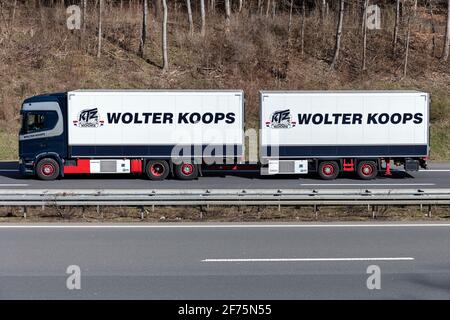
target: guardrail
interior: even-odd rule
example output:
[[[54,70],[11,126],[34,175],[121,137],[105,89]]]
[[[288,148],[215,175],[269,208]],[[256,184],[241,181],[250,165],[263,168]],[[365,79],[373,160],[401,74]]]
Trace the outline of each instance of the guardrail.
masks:
[[[322,189],[318,190],[308,189],[198,189],[183,190],[163,189],[120,190],[116,189],[99,190],[95,189],[63,190],[48,189],[50,190],[0,190],[0,205],[7,206],[118,206],[161,206],[232,205],[249,206],[253,205],[304,206],[322,206],[326,205],[341,206],[364,205],[374,206],[379,205],[450,205],[450,189]]]

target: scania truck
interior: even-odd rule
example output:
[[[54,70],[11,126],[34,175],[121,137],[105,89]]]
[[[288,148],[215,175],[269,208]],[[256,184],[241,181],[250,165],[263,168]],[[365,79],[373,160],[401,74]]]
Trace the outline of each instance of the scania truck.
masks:
[[[162,180],[170,176],[185,180],[194,179],[210,168],[246,169],[249,164],[245,162],[244,93],[240,90],[159,90],[78,90],[65,93],[41,95],[26,99],[22,106],[22,126],[19,137],[20,171],[26,175],[34,175],[43,180],[52,180],[70,174],[130,173],[144,175],[153,180]],[[322,179],[336,179],[342,172],[355,173],[362,179],[373,179],[381,172],[389,176],[392,164],[403,166],[406,171],[415,171],[426,167],[429,154],[429,113],[430,97],[428,93],[416,91],[260,91],[259,161],[250,165],[258,167],[258,175],[301,174],[317,173]]]

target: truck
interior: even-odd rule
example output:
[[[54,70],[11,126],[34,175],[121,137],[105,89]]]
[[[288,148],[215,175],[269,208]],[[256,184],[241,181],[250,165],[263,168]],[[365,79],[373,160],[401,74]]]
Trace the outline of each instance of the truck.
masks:
[[[426,168],[429,154],[429,113],[430,97],[428,93],[416,91],[260,91],[259,122],[259,139],[247,143],[257,143],[259,152],[256,163],[245,162],[245,99],[243,90],[76,90],[63,93],[38,95],[24,100],[21,111],[22,123],[19,135],[19,164],[22,174],[37,177],[44,180],[52,180],[72,174],[103,174],[126,173],[145,176],[152,180],[164,180],[170,176],[185,180],[194,179],[209,170],[245,170],[253,167],[255,175],[296,175],[317,174],[324,180],[336,179],[341,173],[355,173],[362,179],[374,179],[379,173],[390,174],[391,164],[404,167],[407,172]]]
[[[244,96],[241,90],[201,91],[177,90],[77,90],[64,93],[41,95],[26,99],[21,107],[22,126],[19,136],[19,157],[20,171],[26,175],[35,175],[42,180],[51,180],[71,174],[106,174],[121,173],[144,174],[153,180],[165,180],[170,174],[184,180],[196,179],[201,172],[202,164],[233,163],[240,161],[243,155]]]

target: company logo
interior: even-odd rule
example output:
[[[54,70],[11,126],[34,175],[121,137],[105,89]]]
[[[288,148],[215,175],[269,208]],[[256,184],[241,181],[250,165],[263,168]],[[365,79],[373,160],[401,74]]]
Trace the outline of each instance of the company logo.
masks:
[[[266,127],[273,128],[279,128],[286,129],[290,128],[295,127],[296,123],[292,121],[292,117],[289,109],[285,109],[287,110],[282,110],[276,111],[271,114],[271,120],[266,122]]]
[[[98,112],[98,108],[92,108],[90,109],[85,109],[79,112],[78,116],[78,120],[74,120],[73,123],[75,126],[80,127],[97,128],[95,127],[103,126],[104,122],[105,121],[99,120]]]
[[[271,114],[271,121],[266,121],[266,127],[273,128],[291,128],[297,125],[361,125],[365,124],[370,125],[384,125],[389,124],[396,125],[401,124],[405,125],[410,124],[421,124],[424,120],[424,115],[421,113],[395,113],[391,114],[387,113],[370,113],[366,114],[358,113],[305,113],[297,114],[296,122],[292,121],[292,116],[289,109],[285,110],[277,111]]]

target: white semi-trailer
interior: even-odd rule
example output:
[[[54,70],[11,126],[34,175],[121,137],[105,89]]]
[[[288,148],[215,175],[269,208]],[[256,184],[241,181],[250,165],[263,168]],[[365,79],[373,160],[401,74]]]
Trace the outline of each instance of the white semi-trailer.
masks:
[[[391,161],[398,165],[403,165],[407,171],[417,171],[420,165],[425,168],[429,152],[429,110],[430,98],[427,93],[415,91],[262,91],[260,95],[260,113],[261,133],[260,150],[261,170],[263,174],[305,174],[309,172],[316,172],[324,179],[334,179],[342,172],[356,172],[362,179],[372,179],[382,170],[386,170],[389,175]]]
[[[35,175],[41,179],[50,180],[70,174],[126,173],[144,174],[153,180],[162,180],[172,175],[184,180],[193,179],[208,169],[248,169],[248,164],[244,163],[244,93],[239,90],[196,91],[176,90],[78,90],[65,93],[35,96],[25,100],[22,107],[22,126],[19,137],[20,171],[26,175]],[[262,91],[260,95],[260,130],[258,171],[264,175],[317,173],[324,179],[334,179],[342,172],[356,172],[362,179],[373,179],[381,170],[389,175],[391,162],[403,166],[407,172],[425,168],[429,150],[429,94],[415,91],[340,91],[336,92],[308,91],[289,92]]]

